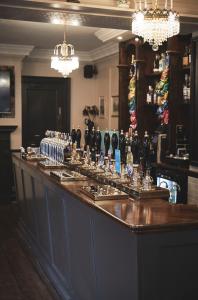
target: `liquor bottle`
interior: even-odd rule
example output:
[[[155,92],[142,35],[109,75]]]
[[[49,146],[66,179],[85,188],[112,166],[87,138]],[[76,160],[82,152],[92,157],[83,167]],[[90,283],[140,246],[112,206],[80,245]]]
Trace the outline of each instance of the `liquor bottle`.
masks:
[[[73,127],[71,131],[72,144],[74,144],[76,141],[76,131],[74,127]]]
[[[161,55],[157,54],[155,56],[153,67],[153,72],[158,72],[159,70],[159,64],[160,56]]]
[[[188,46],[186,46],[185,49],[182,61],[182,64],[184,67],[189,65],[189,53]]]
[[[121,132],[119,136],[119,146],[121,157],[121,161],[124,162],[125,160],[125,136],[123,130],[121,130]]]
[[[77,149],[80,149],[81,148],[80,143],[81,145],[81,131],[79,125],[76,131],[76,135]]]
[[[106,131],[104,135],[104,139],[105,151],[105,156],[107,157],[108,156],[108,152],[110,147],[110,136],[108,131]]]
[[[152,87],[153,86],[149,85],[147,94],[146,99],[147,104],[152,104],[153,100],[153,92],[154,92]]]
[[[130,73],[130,77],[133,77],[135,75],[136,71],[135,56],[133,53],[131,59]]]
[[[157,104],[157,98],[158,96],[156,91],[154,89],[153,96],[153,104]]]
[[[191,78],[189,74],[188,79],[187,85],[188,93],[188,102],[190,102],[191,96],[191,91],[190,86]]]
[[[89,129],[88,126],[85,130],[84,138],[85,142],[85,150],[87,150],[87,146],[89,145]]]
[[[111,142],[113,153],[113,158],[115,158],[115,150],[117,149],[118,145],[118,137],[116,133],[115,128],[114,130],[111,138]]]
[[[100,154],[101,148],[101,133],[99,129],[99,128],[98,126],[95,137],[95,142],[96,150],[97,154]]]
[[[165,54],[163,53],[162,52],[161,57],[159,61],[159,71],[161,72],[165,69],[166,63]]]
[[[136,130],[132,141],[132,146],[131,144],[132,148],[133,158],[134,164],[139,164],[139,160],[140,162],[139,157],[140,145],[139,140],[138,133]]]
[[[168,68],[170,63],[170,57],[168,53],[169,52],[166,52],[165,61],[165,67]]]
[[[187,74],[185,74],[185,80],[183,86],[183,97],[184,103],[188,103],[190,100],[190,76]]]
[[[192,60],[191,51],[191,47],[188,47],[188,64],[190,65]]]

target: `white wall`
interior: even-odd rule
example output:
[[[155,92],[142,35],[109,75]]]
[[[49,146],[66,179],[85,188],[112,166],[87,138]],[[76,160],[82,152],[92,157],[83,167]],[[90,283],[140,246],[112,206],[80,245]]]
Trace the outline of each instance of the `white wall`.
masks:
[[[18,149],[21,145],[22,129],[21,108],[21,58],[14,57],[12,58],[1,56],[0,59],[0,65],[3,66],[14,66],[15,76],[15,117],[13,118],[0,118],[0,126],[4,125],[16,125],[17,129],[11,134],[11,148],[14,149]]]
[[[111,97],[114,96],[118,96],[118,67],[117,69],[118,63],[118,54],[112,56],[101,60],[101,61],[96,64],[98,72],[96,84],[96,101],[98,101],[98,106],[99,104],[99,98],[100,96],[104,96],[105,100],[105,117],[103,118],[98,117],[98,124],[102,130],[109,129],[118,129],[118,117],[112,117],[111,110]]]

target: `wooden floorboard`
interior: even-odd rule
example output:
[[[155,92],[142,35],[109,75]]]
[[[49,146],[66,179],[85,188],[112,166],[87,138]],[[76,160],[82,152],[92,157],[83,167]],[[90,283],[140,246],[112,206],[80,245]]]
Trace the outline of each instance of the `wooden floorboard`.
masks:
[[[41,274],[36,267],[36,261],[31,255],[31,254],[19,238],[16,231],[17,227],[18,215],[16,203],[9,205],[0,205],[0,300],[59,300],[57,293],[44,277]]]

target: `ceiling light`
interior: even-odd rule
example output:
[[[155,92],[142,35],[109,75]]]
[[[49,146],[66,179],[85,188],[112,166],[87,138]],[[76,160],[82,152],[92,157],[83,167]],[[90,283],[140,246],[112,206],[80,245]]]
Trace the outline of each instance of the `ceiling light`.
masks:
[[[73,45],[69,44],[66,43],[65,34],[64,32],[64,40],[62,44],[59,44],[55,46],[54,50],[54,54],[51,58],[51,68],[55,69],[56,70],[62,74],[64,78],[68,76],[72,71],[78,69],[79,67],[79,60],[77,56],[75,56],[74,49]]]
[[[118,40],[122,40],[124,38],[122,36],[118,36],[117,38]]]
[[[135,0],[135,7],[136,11],[132,14],[132,33],[139,36],[143,37],[144,41],[149,43],[154,51],[157,51],[160,45],[170,37],[178,34],[180,30],[179,14],[173,10],[173,0],[170,0],[170,7],[168,10],[168,0],[164,0],[164,8],[158,8],[158,0],[155,0],[155,4],[154,8],[148,6],[147,0],[141,1],[139,1],[138,10],[137,8],[137,4]]]

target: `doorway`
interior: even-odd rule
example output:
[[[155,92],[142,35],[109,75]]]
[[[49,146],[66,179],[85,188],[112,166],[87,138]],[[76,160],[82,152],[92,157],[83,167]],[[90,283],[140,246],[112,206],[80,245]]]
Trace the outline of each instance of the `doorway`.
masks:
[[[23,76],[22,79],[22,141],[23,147],[31,146],[32,147],[38,147],[42,138],[44,138],[46,130],[53,130],[57,131],[70,132],[70,88],[71,82],[70,78],[39,77]]]

